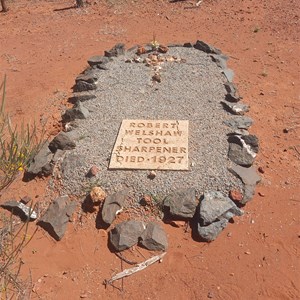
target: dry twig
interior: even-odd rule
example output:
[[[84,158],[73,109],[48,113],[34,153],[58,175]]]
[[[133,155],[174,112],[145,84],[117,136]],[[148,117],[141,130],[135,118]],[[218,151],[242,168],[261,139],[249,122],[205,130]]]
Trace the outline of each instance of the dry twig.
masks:
[[[159,261],[165,256],[166,252],[163,253],[159,255],[155,256],[154,256],[147,260],[141,263],[140,263],[135,267],[129,269],[125,269],[125,270],[115,275],[110,279],[108,280],[104,280],[103,284],[106,286],[107,284],[111,284],[110,285],[115,281],[129,276],[146,268],[156,262]]]

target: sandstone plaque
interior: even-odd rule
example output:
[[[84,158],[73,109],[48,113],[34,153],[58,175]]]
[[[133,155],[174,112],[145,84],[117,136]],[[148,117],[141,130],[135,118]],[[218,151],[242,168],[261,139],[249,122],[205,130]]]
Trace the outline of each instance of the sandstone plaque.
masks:
[[[186,120],[123,120],[119,132],[116,142],[113,149],[109,165],[109,169],[139,169],[162,170],[188,170],[188,126],[189,122]]]

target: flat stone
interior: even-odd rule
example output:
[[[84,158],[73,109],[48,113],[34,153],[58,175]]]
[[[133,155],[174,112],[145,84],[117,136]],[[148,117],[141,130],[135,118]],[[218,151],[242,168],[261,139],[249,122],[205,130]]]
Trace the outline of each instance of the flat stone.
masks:
[[[79,81],[78,80],[73,88],[73,91],[76,92],[82,92],[86,91],[95,90],[97,89],[97,85],[94,83],[90,83],[80,80]]]
[[[144,232],[142,233],[141,238],[140,244],[150,251],[164,251],[168,248],[168,244],[167,237],[165,232],[159,224],[152,222],[148,223],[146,228]]]
[[[232,135],[228,137],[229,146],[228,157],[234,162],[239,165],[244,166],[251,166],[253,163],[255,158],[258,151],[258,140],[256,136],[248,135],[246,136]],[[245,142],[247,141],[248,143]]]
[[[225,68],[222,72],[228,81],[228,82],[232,82],[234,77],[234,71],[228,68],[226,70]]]
[[[186,43],[185,44],[184,42],[183,47],[188,48],[192,48],[193,46],[193,44],[189,42]]]
[[[243,183],[250,186],[254,185],[254,186],[261,181],[261,177],[258,174],[253,166],[249,167],[243,167],[238,165],[234,165],[233,167],[227,169],[230,171],[230,172],[242,180]]]
[[[222,219],[230,220],[234,215],[241,216],[244,212],[238,208],[235,204],[230,198],[226,197],[220,192],[214,191],[209,192],[205,192],[204,197],[200,202],[200,209],[199,211],[200,223],[205,226]]]
[[[49,206],[46,212],[43,217],[39,220],[37,224],[47,231],[53,238],[57,240],[61,240],[65,233],[67,225],[70,220],[77,205],[76,201],[69,201],[68,196],[61,196],[53,201]]]
[[[225,101],[221,101],[222,105],[224,106],[226,110],[233,114],[239,115],[243,115],[247,112],[249,111],[249,105],[241,103],[232,103]]]
[[[81,74],[75,79],[76,83],[80,81],[86,82],[92,84],[96,84],[98,80],[98,73],[93,69],[88,69],[82,74]]]
[[[102,64],[106,64],[110,61],[111,61],[108,57],[102,56],[93,56],[89,58],[87,62],[88,62],[88,63],[91,67]]]
[[[24,203],[16,201],[17,200],[9,200],[11,201],[7,201],[0,205],[2,207],[8,210],[13,212],[15,214],[20,216],[23,220],[27,220],[27,219],[31,220],[35,220],[37,218],[37,214],[32,208],[25,205]]]
[[[221,50],[218,49],[202,41],[198,40],[193,46],[194,48],[204,52],[207,53],[217,54],[221,54],[222,53]]]
[[[137,244],[140,237],[145,229],[145,226],[143,222],[132,220],[128,221],[125,221],[116,225],[109,233],[109,238],[110,242],[116,251],[122,251],[131,247]]]
[[[243,167],[236,165],[228,169],[230,172],[236,176],[241,179],[244,184],[244,194],[243,199],[239,202],[244,205],[252,199],[255,193],[256,184],[257,184],[261,181],[261,177],[258,174],[253,166],[248,168]]]
[[[85,93],[87,94],[83,94],[79,93],[81,94],[76,94],[72,97],[71,97],[67,100],[71,103],[76,104],[78,102],[83,102],[95,99],[96,97],[96,95]]]
[[[174,217],[187,218],[193,218],[193,217],[195,213],[198,202],[196,199],[196,195],[195,190],[194,188],[191,188],[182,190],[177,190],[172,194],[167,196],[164,202],[164,206],[169,208],[170,212],[170,215]]]
[[[125,53],[125,45],[121,43],[117,43],[119,44],[116,44],[113,48],[109,50],[104,52],[106,58],[107,57],[119,57],[117,56],[124,55]]]
[[[224,85],[225,88],[227,93],[225,99],[230,102],[238,102],[241,98],[234,83],[232,82],[226,82]]]
[[[208,242],[215,240],[217,237],[227,225],[228,224],[228,220],[226,219],[222,219],[218,221],[217,221],[206,226],[200,226],[202,225],[198,224],[198,233],[200,237],[204,240]]]
[[[77,102],[74,106],[73,108],[66,110],[66,112],[62,115],[62,119],[64,123],[73,121],[76,119],[84,119],[88,118],[89,114],[90,114],[87,108],[85,108],[83,104],[81,102]]]
[[[57,151],[58,149],[63,150],[71,150],[75,148],[76,146],[76,145],[65,132],[61,132],[50,142],[49,147],[49,148],[53,153]]]
[[[102,219],[105,223],[110,224],[113,222],[118,212],[122,210],[124,203],[128,194],[127,190],[123,191],[121,191],[113,194],[106,197],[104,204],[101,211]]]
[[[229,127],[233,128],[234,129],[247,129],[253,124],[253,120],[249,117],[245,116],[237,116],[233,118],[228,120],[223,121],[223,123]]]
[[[184,120],[123,120],[119,132],[117,139],[112,152],[109,169],[130,169],[165,170],[188,170],[189,166],[188,161],[188,126],[189,122]]]
[[[27,170],[26,169],[26,174],[28,174],[32,176],[40,175],[47,176],[51,174],[53,169],[53,166],[51,165],[51,161],[53,157],[53,154],[48,147],[50,143],[46,142],[39,151],[34,157],[31,161]]]

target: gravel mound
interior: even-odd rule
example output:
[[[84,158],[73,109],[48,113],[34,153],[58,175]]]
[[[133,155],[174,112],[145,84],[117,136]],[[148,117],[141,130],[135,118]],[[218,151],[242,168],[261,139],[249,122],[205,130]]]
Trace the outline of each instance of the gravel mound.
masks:
[[[150,193],[163,196],[176,189],[187,188],[195,188],[199,195],[211,190],[218,191],[228,195],[229,190],[242,187],[241,181],[230,173],[227,169],[233,165],[227,156],[228,152],[227,134],[232,130],[222,123],[231,115],[224,110],[221,101],[225,100],[226,91],[223,83],[227,81],[220,68],[214,63],[209,55],[194,48],[171,47],[166,55],[180,57],[183,62],[163,62],[161,72],[161,83],[152,81],[153,69],[140,62],[125,62],[128,58],[132,59],[135,55],[133,51],[129,51],[106,64],[107,70],[96,69],[98,73],[97,89],[92,92],[97,97],[82,103],[90,112],[88,119],[76,120],[76,128],[69,133],[76,143],[76,148],[67,152],[62,165],[62,181],[61,194],[82,195],[85,186],[96,182],[110,194],[129,187],[137,197],[144,193]],[[189,171],[157,171],[156,177],[152,180],[147,177],[149,170],[108,170],[110,157],[118,132],[121,123],[123,119],[189,120]],[[93,164],[101,169],[94,178],[90,179],[85,176]]]

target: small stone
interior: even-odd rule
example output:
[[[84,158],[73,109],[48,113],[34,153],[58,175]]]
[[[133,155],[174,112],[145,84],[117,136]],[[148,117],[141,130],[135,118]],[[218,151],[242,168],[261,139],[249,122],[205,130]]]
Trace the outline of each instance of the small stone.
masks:
[[[106,196],[107,196],[104,190],[100,187],[93,187],[90,193],[90,197],[94,204],[95,205],[99,205],[99,202],[103,201],[104,199],[105,201]]]
[[[168,47],[161,45],[158,47],[158,51],[161,53],[167,53],[169,49],[168,48]]]
[[[249,117],[245,116],[237,116],[237,117],[227,120],[223,121],[224,124],[234,129],[247,129],[253,124],[253,120]]]
[[[117,57],[121,55],[124,55],[125,53],[125,45],[121,43],[117,43],[119,44],[116,44],[113,48],[109,50],[104,52],[105,57]]]
[[[216,63],[218,67],[222,69],[226,69],[227,67],[227,63],[228,57],[226,55],[222,54],[219,55],[215,54],[210,54],[210,56],[212,59],[212,61]]]
[[[61,240],[65,233],[67,225],[72,218],[73,213],[76,208],[77,204],[75,201],[69,201],[68,196],[61,196],[54,200],[49,206],[46,212],[43,216],[38,222],[38,225],[45,229],[53,238],[57,240]]]
[[[262,197],[265,197],[265,194],[261,192],[258,192],[258,195]]]
[[[226,219],[222,219],[222,220],[214,222],[206,226],[202,226],[199,222],[198,227],[198,233],[201,238],[208,242],[211,241],[215,240],[217,237],[221,232],[227,225],[228,224],[228,220]]]
[[[157,223],[151,222],[152,223],[148,223],[146,228],[144,232],[142,233],[141,238],[140,244],[150,251],[165,251],[168,247],[167,237],[165,232],[164,231]]]
[[[160,74],[156,74],[152,76],[152,80],[156,82],[161,83],[161,75]]]
[[[73,91],[76,92],[82,92],[91,90],[95,90],[97,89],[97,85],[94,83],[90,83],[80,80],[78,81],[77,81],[73,88]]]
[[[89,111],[81,102],[77,102],[74,106],[73,108],[66,110],[66,112],[62,115],[62,119],[64,123],[70,122],[75,120],[76,119],[86,119],[89,115]]]
[[[241,201],[243,198],[243,194],[238,190],[230,190],[229,195],[230,198],[234,201]]]
[[[0,205],[2,207],[18,215],[23,219],[35,220],[37,218],[37,214],[32,208],[25,205],[24,203],[16,201],[17,200],[9,200],[11,201],[7,201]]]
[[[89,170],[87,174],[86,173],[86,177],[93,177],[97,175],[99,171],[99,168],[96,166],[92,166]]]
[[[243,211],[238,208],[232,200],[225,196],[220,192],[214,191],[209,192],[205,192],[203,198],[200,203],[200,207],[199,214],[200,221],[203,225],[207,225],[211,224],[216,221],[224,219],[228,221],[234,216],[239,216],[243,215]]]
[[[169,208],[170,215],[174,217],[185,218],[191,218],[194,216],[198,202],[196,198],[196,193],[194,188],[188,188],[190,189],[177,190],[175,191],[171,194],[167,196],[164,202],[164,206],[168,208]]]
[[[124,190],[113,194],[106,197],[106,198],[101,211],[102,219],[106,224],[111,224],[114,220],[117,214],[121,211],[122,211],[124,203],[126,199],[128,192],[128,190]]]
[[[54,154],[58,149],[63,150],[71,150],[75,148],[76,146],[76,145],[70,138],[68,134],[64,132],[60,132],[50,143],[49,146],[49,148]]]
[[[249,105],[241,103],[239,103],[235,104],[224,101],[220,102],[222,103],[226,110],[233,114],[239,115],[243,115],[247,112],[249,111]]]
[[[146,47],[140,46],[139,46],[136,52],[137,55],[141,55],[146,53],[147,52],[145,48]]]
[[[221,51],[218,49],[202,41],[198,40],[197,41],[193,46],[194,48],[204,52],[207,53],[217,54],[221,54]]]
[[[116,251],[122,251],[131,247],[137,244],[140,237],[144,231],[145,230],[145,226],[143,222],[132,220],[128,221],[125,221],[116,225],[109,233],[109,236],[110,242]]]
[[[92,67],[97,65],[106,64],[110,61],[110,59],[106,57],[102,56],[94,56],[88,59],[88,64]]]
[[[156,176],[157,175],[155,171],[153,171],[153,170],[149,172],[148,177],[148,178],[153,180]]]
[[[53,154],[50,150],[48,146],[49,146],[49,143],[45,143],[39,151],[30,162],[28,169],[26,170],[26,174],[31,175],[29,176],[34,176],[38,175],[47,176],[51,175],[51,174],[53,170],[53,166],[51,165],[52,157],[53,159]]]
[[[265,172],[263,168],[263,167],[260,166],[258,169],[258,171],[262,174],[266,173]]]
[[[86,82],[92,84],[96,84],[98,80],[98,72],[94,71],[96,70],[91,68],[89,69],[87,69],[84,73],[79,75],[75,80],[76,84],[77,83],[80,81]]]
[[[222,72],[228,81],[228,82],[232,82],[234,77],[234,71],[228,68],[226,70],[225,68]]]

